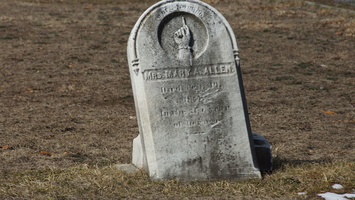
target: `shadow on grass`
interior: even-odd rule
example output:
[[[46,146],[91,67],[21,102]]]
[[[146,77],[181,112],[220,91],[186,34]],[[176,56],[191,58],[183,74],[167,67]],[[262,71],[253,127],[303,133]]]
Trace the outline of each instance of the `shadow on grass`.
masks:
[[[274,157],[273,160],[273,169],[271,172],[267,172],[265,173],[271,174],[283,169],[284,169],[285,166],[289,166],[293,167],[300,166],[306,164],[317,164],[332,163],[333,161],[332,159],[328,158],[313,160],[291,160],[283,158],[278,157]]]
[[[355,10],[355,6],[354,2],[348,1],[344,1],[338,0],[340,1],[330,0],[309,0],[306,2],[316,3],[316,5],[321,6],[321,5],[330,6],[330,7],[346,9],[351,10]]]
[[[279,171],[285,170],[287,166],[288,167],[294,167],[303,166],[309,164],[329,164],[334,162],[334,160],[329,158],[326,158],[314,160],[292,160],[278,157],[274,157],[273,160],[273,166],[272,170],[265,171],[261,171],[262,176],[275,174],[276,173]]]

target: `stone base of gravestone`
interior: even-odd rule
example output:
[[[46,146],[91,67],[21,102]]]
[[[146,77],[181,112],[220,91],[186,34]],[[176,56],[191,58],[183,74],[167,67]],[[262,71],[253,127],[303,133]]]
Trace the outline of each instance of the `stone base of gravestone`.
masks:
[[[119,164],[115,166],[118,167],[116,168],[128,174],[130,174],[135,173],[140,171],[141,170],[134,165],[132,164]]]
[[[273,166],[272,155],[272,148],[271,144],[267,141],[268,140],[259,134],[255,133],[253,133],[253,139],[255,150],[257,160],[260,171],[265,172],[269,172],[271,171]],[[143,149],[141,145],[141,139],[139,134],[133,141],[133,151],[132,164],[139,168],[144,168],[145,164],[144,155]]]
[[[133,162],[131,163],[140,168],[145,168],[144,165],[145,162],[143,149],[141,143],[142,142],[140,137],[141,137],[140,133],[133,141],[132,161]]]

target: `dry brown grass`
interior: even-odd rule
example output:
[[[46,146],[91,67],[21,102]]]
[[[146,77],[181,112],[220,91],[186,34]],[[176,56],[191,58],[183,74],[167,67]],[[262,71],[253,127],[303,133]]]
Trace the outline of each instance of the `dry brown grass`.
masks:
[[[4,172],[0,179],[1,184],[0,191],[0,199],[119,199],[123,198],[136,199],[181,199],[185,198],[192,199],[204,199],[208,198],[213,199],[314,199],[316,194],[324,192],[333,192],[340,193],[353,192],[355,175],[355,165],[351,162],[339,162],[329,163],[325,162],[323,163],[312,163],[296,165],[290,164],[285,164],[275,173],[271,175],[265,175],[262,180],[253,180],[241,182],[222,181],[208,182],[181,182],[177,180],[163,181],[152,181],[142,172],[128,175],[117,170],[114,166],[102,167],[89,167],[86,165],[81,165],[64,169],[48,168],[39,170],[19,171],[12,171]],[[336,190],[331,187],[335,183],[340,184],[345,187],[340,190]],[[305,191],[306,195],[301,196],[296,193]]]

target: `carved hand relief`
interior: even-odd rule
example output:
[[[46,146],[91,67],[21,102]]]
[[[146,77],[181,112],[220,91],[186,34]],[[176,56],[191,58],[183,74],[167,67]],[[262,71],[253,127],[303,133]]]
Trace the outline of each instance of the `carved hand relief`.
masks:
[[[191,61],[190,60],[200,57],[204,53],[207,48],[208,40],[208,36],[207,29],[204,23],[199,18],[192,14],[183,12],[175,12],[165,17],[160,24],[158,30],[158,36],[159,44],[169,57],[182,61],[185,60]]]
[[[177,58],[181,60],[190,60],[192,56],[191,53],[191,47],[189,46],[190,44],[191,36],[189,27],[186,24],[185,18],[183,16],[182,18],[183,26],[177,31],[174,34],[174,39],[175,41],[178,45],[178,54]]]

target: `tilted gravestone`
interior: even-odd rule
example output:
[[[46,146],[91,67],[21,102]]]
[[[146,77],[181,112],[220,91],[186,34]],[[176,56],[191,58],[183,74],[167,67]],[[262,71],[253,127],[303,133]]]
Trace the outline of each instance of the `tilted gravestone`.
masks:
[[[260,172],[257,165],[246,106],[239,64],[238,49],[234,34],[230,26],[223,16],[215,9],[207,4],[197,0],[166,0],[155,4],[151,7],[141,16],[131,32],[128,44],[128,59],[139,127],[140,134],[133,142],[133,164],[146,170],[152,179],[209,180],[217,180],[226,179],[239,180],[251,178],[260,178]]]

